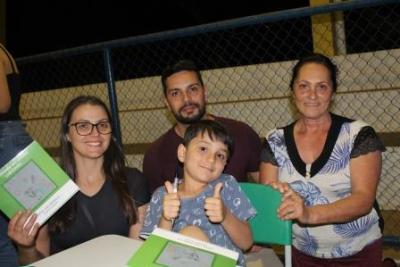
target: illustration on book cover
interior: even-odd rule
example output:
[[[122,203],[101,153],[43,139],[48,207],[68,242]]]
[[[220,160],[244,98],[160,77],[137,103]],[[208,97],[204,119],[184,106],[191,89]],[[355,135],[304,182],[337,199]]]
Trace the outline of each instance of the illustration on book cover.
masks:
[[[194,267],[211,266],[213,261],[214,255],[205,251],[200,250],[195,248],[188,247],[177,243],[169,242],[157,260],[157,263],[162,265],[178,267]]]
[[[26,209],[33,209],[37,205],[51,193],[56,187],[54,183],[47,177],[33,161],[30,161],[3,185],[6,190]]]

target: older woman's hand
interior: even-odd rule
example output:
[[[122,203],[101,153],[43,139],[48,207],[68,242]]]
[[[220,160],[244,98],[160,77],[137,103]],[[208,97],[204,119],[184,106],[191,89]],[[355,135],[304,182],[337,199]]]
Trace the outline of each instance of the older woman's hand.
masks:
[[[278,215],[281,219],[288,220],[296,220],[301,223],[306,224],[310,222],[310,217],[309,208],[305,206],[303,198],[296,192],[290,188],[285,188],[285,191],[283,193],[282,202],[278,210]]]
[[[277,190],[282,194],[283,194],[289,190],[291,190],[291,189],[288,183],[284,183],[279,181],[275,181],[268,184],[268,185],[275,189],[276,190]]]

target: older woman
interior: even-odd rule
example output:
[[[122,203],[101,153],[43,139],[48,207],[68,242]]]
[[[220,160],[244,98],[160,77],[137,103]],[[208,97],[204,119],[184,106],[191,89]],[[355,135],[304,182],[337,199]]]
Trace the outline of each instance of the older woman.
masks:
[[[262,161],[260,168],[260,181],[273,186],[284,193],[283,201],[277,213],[281,218],[294,220],[293,260],[294,266],[380,266],[382,254],[382,236],[379,224],[380,216],[374,206],[376,191],[381,171],[381,152],[385,150],[372,127],[361,121],[353,120],[330,113],[329,108],[337,88],[337,68],[326,56],[314,54],[300,60],[294,67],[291,82],[293,98],[299,114],[298,120],[285,127],[272,130],[268,133],[261,157]]]

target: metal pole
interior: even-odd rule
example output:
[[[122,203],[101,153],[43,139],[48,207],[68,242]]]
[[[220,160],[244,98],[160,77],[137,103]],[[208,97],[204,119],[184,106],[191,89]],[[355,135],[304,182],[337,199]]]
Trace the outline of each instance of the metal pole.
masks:
[[[117,141],[122,148],[122,141],[120,127],[120,123],[118,113],[119,110],[118,107],[117,95],[116,95],[114,75],[111,56],[110,49],[106,47],[103,51],[104,60],[105,64],[105,71],[107,83],[108,92],[111,114],[114,128],[113,129],[114,136],[116,137]]]
[[[334,26],[334,39],[336,51],[336,55],[347,55],[346,44],[345,25],[343,12],[341,11],[337,11],[333,13],[335,21]],[[338,3],[344,1],[342,0],[334,0],[335,3]]]

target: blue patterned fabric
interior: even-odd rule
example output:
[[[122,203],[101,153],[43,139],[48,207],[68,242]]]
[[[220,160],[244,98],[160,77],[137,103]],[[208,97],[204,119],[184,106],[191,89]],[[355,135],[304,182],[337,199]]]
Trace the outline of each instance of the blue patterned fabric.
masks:
[[[287,147],[284,130],[281,128],[270,131],[267,136],[267,142],[278,164],[280,181],[289,183],[291,187],[303,197],[306,206],[311,206],[332,203],[349,196],[351,192],[350,163],[350,157],[357,135],[362,128],[368,125],[360,121],[345,121],[341,125],[338,136],[327,160],[319,170],[309,178],[299,172],[292,161],[294,155],[289,155],[289,151],[294,148]],[[374,208],[370,213],[355,220],[347,223],[316,226],[304,226],[294,223],[293,228],[294,239],[293,244],[296,248],[304,253],[315,257],[324,258],[335,258],[353,255],[360,251],[367,245],[381,237],[381,232],[378,223],[379,218]]]
[[[246,221],[256,215],[256,211],[245,194],[241,190],[239,185],[233,176],[222,174],[219,178],[209,183],[206,189],[197,196],[192,198],[185,198],[181,199],[180,213],[178,218],[174,221],[173,231],[178,232],[187,226],[197,226],[206,234],[211,242],[220,246],[239,252],[239,258],[238,263],[244,266],[244,259],[242,251],[236,247],[225,231],[221,224],[211,223],[205,213],[204,208],[204,202],[206,198],[213,196],[215,185],[222,181],[223,185],[221,193],[221,197],[225,205],[236,217],[242,221]],[[160,187],[154,192],[149,205],[141,232],[141,236],[148,236],[158,224],[162,213],[162,202],[166,192],[164,187]]]
[[[16,267],[18,266],[18,262],[17,253],[15,249],[7,235],[7,232],[8,224],[6,220],[3,216],[4,215],[0,213],[0,266],[3,267]]]
[[[0,168],[15,156],[28,145],[32,142],[31,138],[25,130],[25,125],[20,121],[0,121]],[[15,249],[7,235],[7,231],[8,223],[1,212],[0,217],[0,267],[14,267],[18,266],[17,261],[17,254]]]
[[[22,150],[32,142],[32,139],[26,131],[24,123],[20,121],[0,121],[0,168],[15,156]]]

